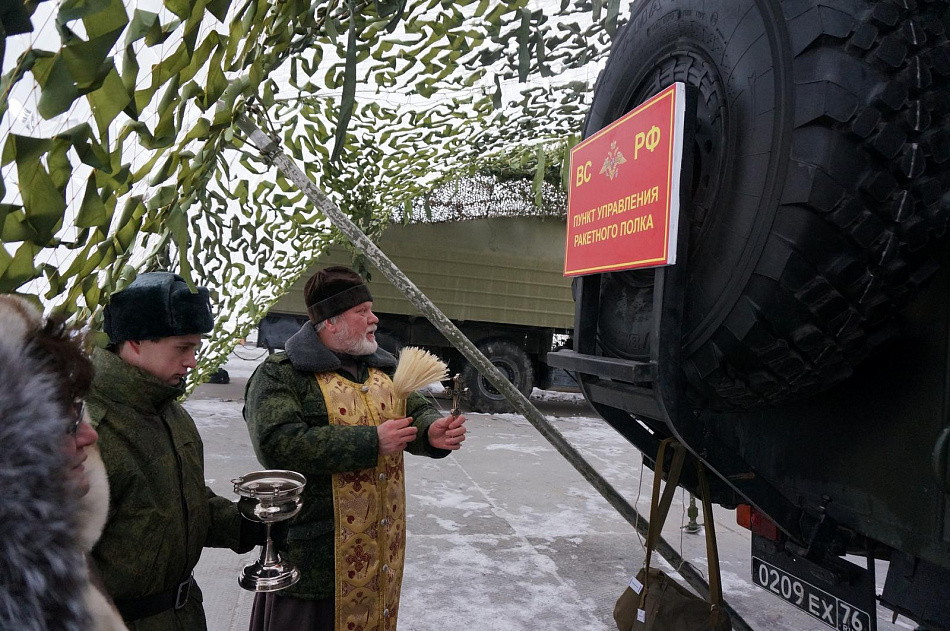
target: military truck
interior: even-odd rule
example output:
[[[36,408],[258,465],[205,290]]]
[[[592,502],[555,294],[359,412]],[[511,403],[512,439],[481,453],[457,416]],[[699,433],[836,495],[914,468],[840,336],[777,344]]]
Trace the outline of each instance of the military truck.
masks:
[[[666,269],[590,274],[577,278],[573,349],[551,354],[549,363],[572,371],[598,414],[655,461],[659,441],[674,435],[715,473],[714,500],[737,511],[752,532],[752,581],[834,629],[875,629],[877,603],[918,622],[922,629],[950,629],[950,252],[945,235],[950,207],[950,49],[946,1],[904,2],[849,0],[640,0],[617,37],[596,87],[583,132],[588,137],[675,81],[690,85],[678,261]],[[876,582],[874,559],[888,560],[886,577]],[[695,493],[696,480],[682,482]]]
[[[480,218],[456,222],[392,225],[386,229],[377,245],[509,379],[527,397],[534,387],[546,389],[557,383],[568,386],[566,373],[549,370],[545,359],[558,340],[568,338],[573,321],[573,303],[570,280],[563,277],[563,218],[521,217]],[[374,273],[368,283],[374,299],[374,311],[380,320],[376,337],[381,345],[395,354],[404,344],[424,348],[442,357],[468,390],[468,407],[474,411],[499,412],[509,411],[508,401],[464,359],[441,334],[381,273]],[[259,324],[258,345],[277,350],[307,320],[303,291],[307,279],[318,269],[333,264],[352,265],[352,255],[342,247],[330,247],[275,305]]]

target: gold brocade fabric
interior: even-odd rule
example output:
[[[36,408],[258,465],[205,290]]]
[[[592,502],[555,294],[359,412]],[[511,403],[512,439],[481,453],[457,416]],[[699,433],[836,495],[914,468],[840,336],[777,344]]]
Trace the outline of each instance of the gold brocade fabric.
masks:
[[[336,540],[335,546],[336,626],[337,631],[395,631],[405,556],[405,494],[403,457],[401,453],[379,457],[376,467],[351,472],[337,473],[332,476]],[[316,377],[326,402],[331,425],[376,426],[388,419],[405,416],[405,400],[394,400],[392,380],[382,371],[370,367],[370,375],[365,384],[356,383],[334,373],[319,373]]]

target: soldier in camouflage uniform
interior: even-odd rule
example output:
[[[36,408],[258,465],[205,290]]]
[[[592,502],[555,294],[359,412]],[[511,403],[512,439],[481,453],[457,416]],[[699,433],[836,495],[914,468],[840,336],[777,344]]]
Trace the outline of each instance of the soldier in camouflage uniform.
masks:
[[[96,349],[93,355],[95,374],[86,409],[99,434],[99,444],[110,482],[110,506],[108,522],[93,552],[105,585],[131,631],[204,631],[206,626],[201,593],[191,574],[204,547],[227,547],[244,553],[264,539],[260,528],[241,518],[234,503],[213,494],[205,485],[202,441],[192,418],[176,400],[184,393],[184,377],[195,364],[195,353],[203,334],[214,327],[207,288],[192,295],[182,277],[165,271],[141,274],[127,289],[114,295],[105,312],[105,330],[111,341],[110,350]]]
[[[464,416],[439,418],[439,413],[417,392],[404,401],[394,399],[391,378],[397,362],[390,353],[377,348],[374,333],[378,320],[372,312],[372,297],[359,275],[346,267],[336,266],[318,271],[308,282],[305,291],[310,321],[288,340],[285,352],[272,354],[254,373],[247,384],[244,414],[258,459],[267,467],[296,470],[307,477],[301,512],[291,522],[288,540],[281,548],[282,556],[301,570],[301,581],[279,593],[257,594],[252,612],[251,631],[326,631],[352,629],[367,631],[395,629],[405,547],[405,491],[403,477],[403,451],[441,459],[460,446],[465,437]]]

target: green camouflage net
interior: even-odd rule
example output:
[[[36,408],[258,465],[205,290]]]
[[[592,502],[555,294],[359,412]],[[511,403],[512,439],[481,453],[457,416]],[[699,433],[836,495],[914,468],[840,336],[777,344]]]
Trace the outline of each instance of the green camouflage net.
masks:
[[[391,221],[443,220],[485,214],[564,213],[564,196],[559,186],[568,150],[577,139],[596,75],[621,17],[618,0],[479,0],[304,1],[298,0],[143,0],[129,7],[121,0],[66,0],[24,4],[19,16],[33,25],[20,34],[5,21],[0,89],[0,132],[3,141],[0,188],[0,291],[40,295],[49,309],[98,325],[108,297],[146,269],[171,269],[212,290],[218,323],[203,356],[203,373],[220,364],[234,344],[337,235],[322,215],[243,136],[233,122],[244,113],[273,138],[339,206],[373,238]]]

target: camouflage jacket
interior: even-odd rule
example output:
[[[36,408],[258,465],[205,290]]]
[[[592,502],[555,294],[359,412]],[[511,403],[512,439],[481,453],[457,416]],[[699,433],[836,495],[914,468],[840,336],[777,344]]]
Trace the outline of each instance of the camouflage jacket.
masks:
[[[163,593],[173,589],[194,570],[203,547],[238,547],[241,518],[233,502],[215,495],[205,486],[203,445],[193,420],[177,401],[184,388],[169,386],[105,350],[97,349],[92,356],[96,373],[86,406],[97,432],[110,486],[109,518],[101,537],[92,553],[108,592],[116,601]],[[193,584],[187,605],[129,623],[129,631],[200,631],[206,628],[200,588]]]
[[[301,511],[291,522],[287,544],[281,548],[281,555],[301,569],[301,580],[281,593],[307,599],[325,599],[334,597],[334,520],[331,474],[374,467],[380,454],[376,428],[372,426],[349,427],[331,426],[315,373],[335,371],[352,380],[352,375],[341,371],[341,360],[325,347],[310,324],[306,323],[287,343],[285,352],[272,354],[254,373],[246,386],[244,414],[257,457],[266,468],[289,469],[302,473],[307,479]],[[417,439],[406,447],[410,453],[437,458],[445,457],[452,452],[431,447],[427,437],[428,427],[442,415],[416,392],[407,399],[407,414],[418,429]],[[377,367],[392,376],[396,363],[392,355],[380,349],[373,355],[358,357],[356,381],[363,384],[368,378],[368,366]]]

